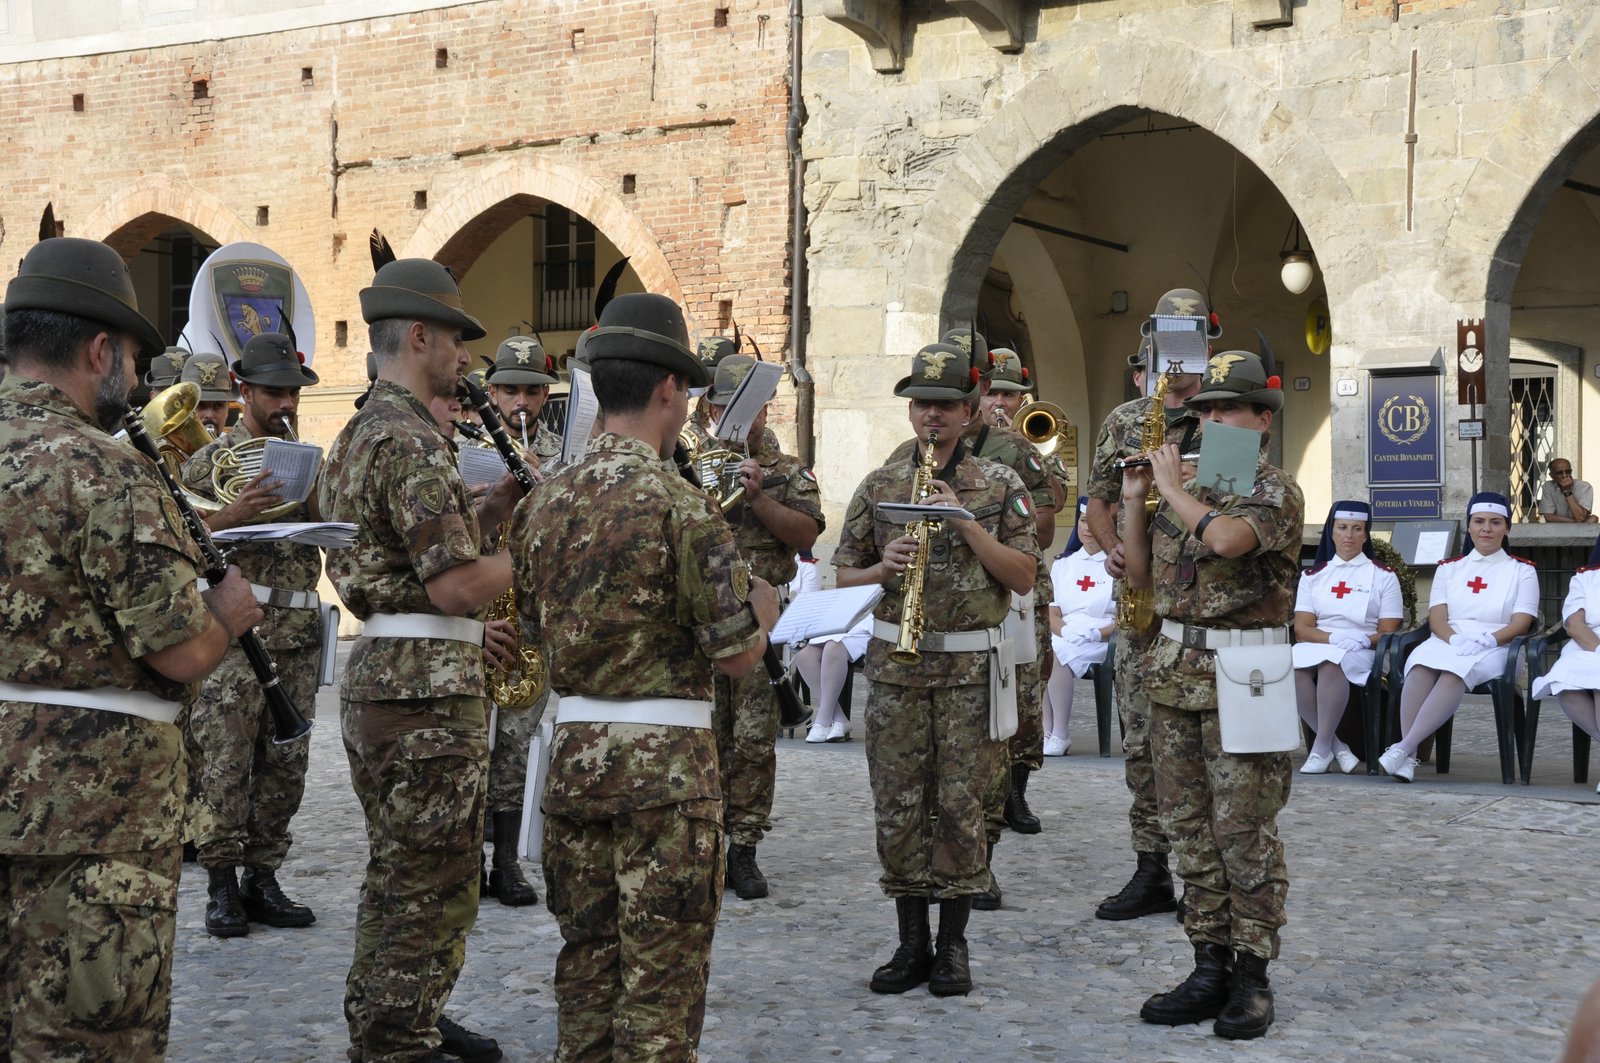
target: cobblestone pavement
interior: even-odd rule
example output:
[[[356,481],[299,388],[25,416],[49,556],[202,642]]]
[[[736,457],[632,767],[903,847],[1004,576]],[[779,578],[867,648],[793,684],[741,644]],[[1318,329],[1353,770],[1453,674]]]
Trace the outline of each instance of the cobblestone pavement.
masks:
[[[1140,1003],[1185,976],[1192,954],[1168,916],[1117,924],[1093,919],[1094,904],[1120,887],[1131,869],[1120,756],[1097,757],[1092,694],[1079,691],[1072,757],[1048,760],[1028,791],[1046,831],[1029,839],[1007,834],[995,856],[1006,907],[971,917],[974,993],[938,1001],[923,990],[888,998],[867,991],[868,975],[892,949],[895,911],[879,891],[862,742],[815,746],[781,738],[775,830],[758,852],[773,895],[758,903],[726,898],[713,958],[702,1058],[717,1061],[1060,1059],[1183,1060],[1554,1060],[1581,993],[1600,975],[1600,808],[1593,788],[1572,783],[1570,725],[1547,704],[1532,788],[1500,786],[1486,699],[1471,699],[1458,718],[1451,774],[1439,778],[1427,764],[1410,787],[1379,777],[1299,777],[1281,822],[1292,882],[1282,956],[1272,966],[1278,1022],[1261,1042],[1222,1043],[1204,1025],[1169,1029],[1139,1022]],[[214,940],[203,932],[204,876],[188,865],[181,888],[171,1060],[342,1061],[347,1037],[340,1012],[365,841],[339,738],[336,693],[329,687],[319,700],[308,791],[281,883],[318,912],[317,926],[303,930],[255,929],[246,939]],[[499,1039],[509,1061],[549,1059],[555,1035],[552,971],[560,937],[543,907],[508,909],[489,899],[482,909],[449,1014]]]

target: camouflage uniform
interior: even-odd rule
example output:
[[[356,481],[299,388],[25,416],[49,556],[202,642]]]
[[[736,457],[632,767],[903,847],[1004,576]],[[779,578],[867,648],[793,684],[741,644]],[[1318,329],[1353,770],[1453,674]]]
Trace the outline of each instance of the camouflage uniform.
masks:
[[[17,1059],[128,1060],[160,1058],[167,1044],[185,782],[181,733],[176,726],[112,711],[0,701],[0,946],[4,983],[0,1007],[0,1056]],[[135,660],[204,633],[210,615],[196,588],[195,550],[173,502],[143,457],[95,427],[58,388],[11,373],[0,386],[0,491],[8,501],[0,526],[0,562],[7,574],[7,607],[0,611],[0,680],[63,691],[116,687],[177,701],[187,692]]]
[[[185,740],[191,764],[192,802],[204,806],[195,838],[201,865],[209,869],[242,866],[275,870],[282,865],[292,839],[289,823],[301,804],[310,743],[274,744],[271,720],[262,691],[242,649],[233,644],[216,670],[205,682],[185,724]],[[321,617],[316,607],[292,609],[263,604],[265,618],[255,629],[271,655],[285,693],[305,717],[313,718],[321,661]],[[290,591],[315,592],[323,568],[318,548],[287,542],[238,545],[230,555],[246,579],[257,585]],[[192,491],[213,499],[212,468],[218,448],[231,447],[252,437],[242,418],[229,432],[196,453],[183,468],[183,483]],[[309,507],[303,503],[276,520],[308,521]]]
[[[887,896],[947,899],[979,894],[990,886],[985,859],[984,796],[1006,747],[989,739],[988,661],[985,652],[927,652],[918,665],[901,665],[889,660],[890,643],[874,636],[867,649],[865,669],[869,682],[866,753],[874,798],[878,856],[884,871],[879,881]],[[931,538],[925,586],[926,633],[968,631],[999,626],[1009,609],[1010,592],[991,577],[972,551],[946,527]],[[951,466],[936,474],[999,542],[1037,559],[1034,514],[1025,485],[1007,468],[968,457],[962,444]],[[885,545],[904,534],[904,527],[876,516],[879,501],[903,502],[911,498],[916,470],[915,449],[869,473],[853,495],[833,563],[840,568],[868,568],[878,563]],[[898,625],[902,610],[902,575],[891,576],[875,612],[876,619]]]
[[[1150,707],[1144,679],[1152,674],[1149,655],[1156,636],[1118,629],[1114,669],[1117,708],[1123,731],[1126,785],[1132,797],[1129,813],[1133,850],[1137,853],[1169,853],[1171,847],[1158,815],[1150,743]],[[1114,463],[1144,450],[1142,443],[1145,422],[1155,400],[1148,395],[1120,405],[1107,416],[1099,436],[1085,493],[1090,497],[1115,504],[1121,499],[1122,475]],[[1180,451],[1189,453],[1199,421],[1186,409],[1178,420],[1169,422],[1166,438],[1180,443]],[[1114,585],[1114,599],[1121,600],[1126,584],[1119,579]]]
[[[341,690],[342,729],[354,789],[364,811],[371,853],[357,914],[355,958],[347,979],[345,1008],[355,1056],[369,1063],[414,1057],[439,1043],[435,1025],[458,976],[477,909],[487,758],[482,646],[447,639],[361,638],[350,655]],[[440,433],[429,410],[403,387],[380,378],[363,408],[349,421],[330,448],[320,490],[320,509],[328,519],[357,523],[356,546],[330,553],[326,567],[347,608],[363,621],[375,613],[437,613],[423,585],[428,578],[479,557],[482,549],[475,508],[457,470],[454,445]]]
[[[1277,955],[1288,883],[1283,848],[1276,831],[1276,816],[1288,797],[1291,775],[1290,753],[1228,754],[1221,750],[1217,719],[1213,650],[1187,648],[1160,634],[1148,654],[1147,692],[1152,705],[1151,736],[1159,810],[1186,886],[1186,931],[1192,942],[1226,945],[1270,960]],[[1239,629],[1282,626],[1291,623],[1303,518],[1304,497],[1292,476],[1264,462],[1258,463],[1257,488],[1251,496],[1214,496],[1191,481],[1188,493],[1212,504],[1221,515],[1246,519],[1259,538],[1259,549],[1241,558],[1223,558],[1199,542],[1164,503],[1150,523],[1156,613],[1163,618],[1204,627]],[[1179,574],[1186,564],[1192,566],[1194,580],[1186,586]]]
[[[766,670],[758,668],[735,680],[718,674],[714,721],[725,802],[725,830],[731,844],[756,846],[770,829],[776,766],[775,748],[778,726],[778,707]],[[815,476],[797,460],[768,445],[765,434],[759,447],[750,453],[763,468],[763,491],[780,504],[814,519],[820,532],[825,525]],[[785,586],[796,574],[794,551],[777,538],[749,507],[741,504],[727,514],[741,555],[751,566],[753,573],[777,587]]]
[[[710,729],[634,724],[564,723],[556,727],[546,790],[543,866],[548,904],[565,940],[557,961],[556,994],[559,1011],[557,1060],[693,1059],[703,1022],[712,935],[720,908],[723,856],[716,742]],[[551,688],[560,695],[711,700],[714,658],[738,655],[759,643],[760,632],[735,573],[743,570],[732,533],[711,502],[647,445],[634,438],[605,433],[592,442],[586,459],[539,486],[516,510],[511,537],[523,638],[551,648]]]

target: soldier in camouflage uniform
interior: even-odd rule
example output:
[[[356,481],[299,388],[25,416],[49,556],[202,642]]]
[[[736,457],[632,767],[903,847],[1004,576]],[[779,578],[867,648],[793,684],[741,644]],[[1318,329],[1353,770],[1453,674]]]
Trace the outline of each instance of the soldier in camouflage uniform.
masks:
[[[1275,1018],[1266,965],[1278,952],[1288,877],[1275,819],[1289,793],[1292,766],[1289,752],[1234,754],[1223,751],[1216,709],[1215,650],[1228,645],[1288,643],[1303,522],[1303,496],[1293,477],[1266,462],[1264,454],[1271,426],[1284,401],[1281,386],[1254,354],[1232,350],[1211,358],[1200,390],[1186,402],[1206,426],[1219,423],[1262,432],[1254,491],[1244,496],[1222,494],[1184,480],[1176,444],[1152,452],[1152,466],[1125,472],[1123,496],[1129,505],[1125,542],[1128,577],[1135,587],[1153,585],[1160,632],[1150,653],[1146,688],[1151,704],[1151,739],[1159,807],[1186,887],[1185,929],[1195,952],[1195,970],[1175,990],[1150,997],[1140,1013],[1146,1022],[1175,1025],[1215,1018],[1214,1033],[1234,1040],[1261,1037]],[[1152,478],[1162,497],[1148,528],[1142,518]]]
[[[160,391],[178,382],[184,364],[189,354],[185,348],[168,346],[163,353],[152,360],[144,379],[152,394]]]
[[[971,458],[960,433],[976,417],[978,372],[966,350],[936,343],[921,349],[894,393],[906,399],[917,443],[909,455],[870,472],[852,497],[835,557],[839,586],[884,585],[864,668],[870,683],[866,713],[867,759],[873,793],[882,889],[896,901],[900,943],[890,961],[873,973],[871,989],[881,993],[903,993],[926,981],[935,995],[965,995],[971,988],[965,929],[974,896],[985,891],[984,792],[1006,747],[990,739],[990,648],[998,639],[1012,593],[1030,592],[1038,563],[1033,505],[1021,480],[1006,467]],[[924,503],[964,507],[976,518],[940,522],[929,538],[923,601],[925,620],[920,662],[911,666],[890,660],[904,609],[903,574],[917,555],[917,539],[878,513],[878,502],[913,502],[913,484],[931,434],[937,433],[935,475]],[[937,954],[930,954],[929,899],[941,902]]]
[[[232,404],[238,400],[238,392],[224,355],[212,352],[199,352],[187,358],[179,376],[180,382],[194,383],[200,390],[200,401],[194,412],[197,419],[214,438],[226,429],[232,410]]]
[[[366,623],[342,677],[341,722],[352,782],[365,817],[371,853],[357,913],[355,958],[347,979],[345,1003],[353,1058],[369,1063],[431,1059],[441,1042],[455,1054],[484,1060],[501,1058],[492,1040],[468,1034],[440,1014],[459,973],[478,902],[487,750],[484,654],[509,664],[516,645],[508,623],[481,624],[484,608],[510,586],[510,558],[505,552],[480,557],[487,544],[479,530],[505,521],[519,493],[509,475],[495,485],[476,511],[457,470],[455,447],[439,431],[426,403],[454,393],[469,358],[463,341],[483,336],[482,326],[462,310],[457,285],[442,266],[429,260],[403,259],[385,264],[360,296],[379,372],[368,402],[344,427],[329,451],[318,497],[325,518],[357,524],[356,546],[330,553],[326,568],[348,610]]]
[[[115,250],[93,241],[57,237],[33,246],[5,294],[5,342],[10,367],[0,389],[0,490],[8,501],[0,526],[0,562],[7,574],[7,608],[0,612],[0,946],[0,1058],[19,1060],[129,1061],[161,1059],[167,1048],[185,781],[177,704],[262,614],[237,568],[203,594],[196,587],[196,550],[173,501],[147,460],[106,433],[117,430],[135,374],[135,355],[161,350],[159,333],[138,311],[131,277]]]
[[[775,745],[778,728],[778,705],[767,673],[759,668],[738,679],[718,676],[714,720],[725,805],[724,824],[729,843],[726,880],[741,899],[757,899],[768,895],[768,885],[755,860],[755,849],[770,828],[776,769]],[[765,408],[750,425],[750,437],[756,441],[738,467],[738,479],[745,492],[742,501],[726,513],[742,555],[755,574],[775,586],[786,586],[796,573],[795,553],[809,550],[825,526],[817,483],[811,471],[767,441]],[[714,428],[734,393],[756,362],[751,357],[733,354],[716,365],[713,390],[706,395]]]
[[[1150,672],[1149,654],[1155,638],[1154,631],[1140,632],[1120,628],[1116,636],[1114,670],[1117,708],[1123,733],[1125,781],[1132,798],[1129,813],[1132,847],[1136,856],[1136,869],[1119,892],[1102,900],[1094,914],[1103,920],[1126,920],[1177,909],[1169,863],[1170,844],[1158,816],[1150,749],[1149,702],[1143,685]],[[1141,452],[1145,427],[1154,405],[1153,397],[1145,393],[1149,344],[1145,338],[1128,360],[1139,397],[1116,407],[1106,418],[1098,438],[1085,493],[1088,498],[1085,520],[1107,554],[1107,572],[1116,578],[1114,599],[1122,599],[1122,539],[1118,531],[1122,479],[1116,463]],[[1166,439],[1177,443],[1181,454],[1192,454],[1198,447],[1199,421],[1182,403],[1200,387],[1199,373],[1169,374],[1164,409]],[[1204,305],[1199,294],[1185,288],[1166,293],[1158,303],[1156,313],[1193,312]],[[1208,331],[1214,338],[1221,330],[1208,324]]]
[[[540,417],[553,384],[559,381],[554,359],[543,351],[542,346],[532,337],[513,336],[502,343],[491,366],[484,375],[489,393],[510,437],[520,443],[525,433],[528,441],[523,450],[524,459],[535,474],[554,472],[558,464],[563,442],[560,434],[552,430]]]
[[[243,650],[235,646],[205,684],[183,727],[196,788],[190,799],[203,805],[197,839],[199,861],[209,875],[206,930],[215,937],[247,935],[250,920],[274,927],[305,927],[316,921],[312,910],[287,898],[276,880],[292,839],[289,825],[302,800],[309,742],[275,743],[266,701]],[[321,663],[322,626],[316,589],[323,568],[317,547],[278,542],[239,545],[232,553],[264,604],[266,618],[257,632],[273,659],[283,690],[306,717],[313,717]],[[219,502],[212,474],[220,452],[254,438],[287,438],[292,430],[302,388],[319,379],[300,359],[289,337],[273,333],[254,336],[245,346],[236,373],[244,409],[235,425],[183,466],[183,483],[196,494]],[[234,492],[237,497],[206,519],[213,531],[270,520],[312,520],[307,502],[263,519],[263,512],[280,504],[267,473]]]
[[[775,590],[740,561],[732,532],[708,496],[681,479],[669,456],[688,411],[688,386],[705,386],[709,375],[689,351],[682,313],[668,298],[631,293],[609,301],[585,345],[606,430],[592,442],[585,460],[542,483],[516,511],[512,537],[522,638],[547,649],[557,713],[546,790],[543,859],[548,905],[563,933],[555,980],[559,1063],[616,1059],[693,1061],[704,1019],[705,991],[722,878],[721,801],[711,710],[714,672],[741,675],[757,665],[778,612]]]

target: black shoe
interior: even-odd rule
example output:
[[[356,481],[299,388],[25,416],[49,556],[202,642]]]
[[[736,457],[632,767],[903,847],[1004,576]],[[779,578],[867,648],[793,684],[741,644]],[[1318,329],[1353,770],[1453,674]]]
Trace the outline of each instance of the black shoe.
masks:
[[[738,897],[747,900],[768,897],[768,885],[755,860],[755,845],[729,844],[725,884],[734,888]]]
[[[1023,764],[1013,764],[1011,768],[1012,785],[1004,806],[1004,817],[1008,826],[1015,832],[1023,834],[1036,834],[1041,832],[1042,828],[1040,821],[1029,809],[1025,795],[1030,770]]]
[[[1228,946],[1211,943],[1198,943],[1194,946],[1195,970],[1172,991],[1152,995],[1140,1010],[1140,1018],[1147,1023],[1173,1026],[1195,1023],[1217,1017],[1229,1001],[1233,952]]]
[[[182,843],[181,852],[181,859],[182,863],[198,863],[198,858],[197,845],[191,841],[186,841]]]
[[[465,1029],[458,1024],[441,1015],[436,1025],[442,1038],[439,1053],[464,1060],[468,1063],[495,1063],[503,1058],[503,1053],[494,1039]]]
[[[539,898],[534,888],[525,878],[518,861],[517,852],[521,821],[521,811],[514,810],[493,813],[493,858],[487,881],[487,894],[496,897],[502,905],[517,907],[536,904]]]
[[[205,915],[205,926],[210,935],[222,938],[240,937],[249,934],[249,923],[245,912],[241,905],[239,888],[235,867],[220,869],[208,869],[209,882],[208,889],[209,901]]]
[[[239,887],[239,897],[243,910],[250,920],[279,928],[294,928],[310,926],[317,919],[310,908],[287,897],[279,885],[272,869],[247,868],[242,871]]]
[[[1268,959],[1239,950],[1236,955],[1231,991],[1224,1007],[1214,1023],[1213,1031],[1216,1035],[1230,1039],[1253,1039],[1263,1036],[1274,1020],[1274,1000],[1267,974]]]
[[[1137,867],[1129,881],[1119,893],[1102,901],[1095,911],[1096,918],[1108,920],[1126,920],[1152,914],[1175,911],[1177,904],[1173,891],[1173,882],[1168,866],[1167,853],[1141,853],[1137,854]]]
[[[935,959],[930,949],[929,899],[925,897],[900,897],[895,899],[899,930],[899,944],[890,961],[874,971],[870,984],[871,992],[883,994],[897,994],[906,992],[927,980]]]
[[[940,920],[933,968],[928,977],[929,992],[937,996],[967,995],[972,987],[969,965],[969,951],[964,935],[972,905],[971,896],[940,901]]]
[[[1002,906],[1003,895],[992,869],[992,861],[994,849],[994,842],[988,843],[986,865],[989,875],[989,885],[985,891],[972,897],[971,906],[975,910],[986,911],[999,910]]]

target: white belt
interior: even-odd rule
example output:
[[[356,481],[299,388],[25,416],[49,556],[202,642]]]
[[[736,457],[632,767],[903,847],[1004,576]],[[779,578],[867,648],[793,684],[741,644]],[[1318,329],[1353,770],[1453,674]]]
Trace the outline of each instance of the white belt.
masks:
[[[161,723],[174,723],[180,707],[178,702],[168,701],[150,693],[107,687],[90,690],[65,691],[19,683],[0,682],[0,701],[16,701],[115,712],[139,717]]]
[[[640,724],[710,729],[712,718],[712,703],[702,700],[659,698],[620,698],[571,695],[554,695],[557,699],[555,725],[580,722]]]
[[[250,583],[253,598],[260,604],[278,608],[301,609],[314,609],[320,607],[320,597],[316,591],[294,591]],[[210,588],[209,580],[202,579],[197,580],[198,589],[203,591]]]
[[[1161,633],[1166,637],[1192,649],[1216,649],[1235,646],[1249,646],[1285,644],[1289,642],[1289,630],[1285,627],[1238,630],[1209,628],[1187,625],[1163,619],[1161,623]]]
[[[404,614],[375,613],[365,620],[362,633],[364,637],[387,638],[439,639],[463,642],[481,646],[484,640],[484,622],[467,617],[412,613]]]
[[[917,642],[917,649],[929,652],[985,652],[1002,639],[1001,628],[992,628],[958,632],[925,632]],[[887,642],[899,643],[900,626],[874,618],[872,636]]]

